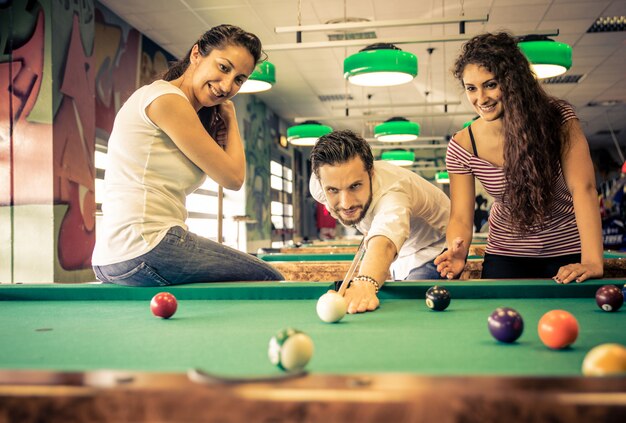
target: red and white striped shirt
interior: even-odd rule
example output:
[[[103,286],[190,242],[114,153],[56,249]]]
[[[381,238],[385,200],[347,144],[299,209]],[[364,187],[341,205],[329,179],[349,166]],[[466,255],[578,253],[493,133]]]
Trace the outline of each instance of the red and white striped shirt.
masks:
[[[533,257],[551,257],[579,253],[581,249],[579,233],[576,224],[572,197],[566,184],[562,171],[559,159],[555,164],[559,169],[558,176],[554,182],[554,197],[552,205],[552,216],[545,222],[545,226],[540,230],[534,230],[529,233],[521,234],[511,225],[511,218],[508,203],[502,201],[506,182],[503,168],[494,165],[467,151],[452,138],[447,149],[446,160],[448,172],[456,174],[472,174],[481,182],[485,189],[494,199],[489,216],[489,231],[486,252],[492,254],[508,256]],[[562,118],[562,124],[577,117],[572,107],[567,102],[558,102]]]

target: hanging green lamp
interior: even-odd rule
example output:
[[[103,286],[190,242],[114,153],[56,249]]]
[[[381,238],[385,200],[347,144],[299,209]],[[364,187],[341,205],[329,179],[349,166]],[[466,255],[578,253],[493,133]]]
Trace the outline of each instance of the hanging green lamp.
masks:
[[[449,173],[446,171],[441,171],[436,173],[435,178],[436,182],[442,184],[449,184],[450,180],[449,179]]]
[[[258,64],[253,72],[240,88],[239,93],[254,93],[266,91],[272,88],[272,86],[276,83],[275,66],[267,60]]]
[[[410,82],[418,74],[418,63],[417,58],[414,54],[403,51],[392,44],[384,43],[378,43],[366,47],[357,53],[347,57],[344,61],[344,78],[354,85],[377,87],[398,85]]]
[[[420,133],[420,126],[418,123],[410,121],[401,117],[394,117],[374,127],[374,135],[377,140],[383,142],[404,142],[416,140]]]
[[[572,48],[567,44],[554,41],[544,36],[531,35],[531,36],[522,37],[518,42],[518,46],[527,58],[531,65],[533,71],[538,79],[548,78],[560,75],[566,72],[572,65]]]
[[[384,151],[381,155],[381,159],[388,161],[394,165],[403,166],[409,166],[413,164],[415,160],[415,153],[411,151],[403,150],[390,150]]]
[[[329,126],[320,124],[319,122],[313,121],[306,121],[304,123],[287,128],[287,138],[288,142],[296,146],[313,146],[319,138],[332,132],[332,128]]]

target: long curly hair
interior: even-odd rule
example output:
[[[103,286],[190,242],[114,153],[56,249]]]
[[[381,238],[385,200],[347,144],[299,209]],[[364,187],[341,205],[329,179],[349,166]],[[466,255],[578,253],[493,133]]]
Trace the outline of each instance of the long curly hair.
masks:
[[[504,150],[504,172],[507,184],[504,193],[504,201],[508,204],[513,226],[523,233],[532,232],[542,228],[551,215],[551,208],[554,197],[553,187],[560,174],[560,161],[562,153],[567,146],[561,123],[561,117],[556,98],[549,96],[535,77],[525,56],[518,47],[515,39],[507,32],[479,34],[463,45],[461,54],[456,61],[453,70],[454,76],[463,84],[462,76],[465,68],[469,63],[481,66],[493,73],[502,91]]]

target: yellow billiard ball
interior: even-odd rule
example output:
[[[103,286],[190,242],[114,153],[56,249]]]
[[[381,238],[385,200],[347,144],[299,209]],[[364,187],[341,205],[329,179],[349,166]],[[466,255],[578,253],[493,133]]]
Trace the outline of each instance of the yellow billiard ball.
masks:
[[[591,349],[586,355],[583,361],[582,368],[582,373],[586,376],[601,376],[622,374],[626,374],[626,347],[622,345],[614,343],[608,343],[599,345]]]

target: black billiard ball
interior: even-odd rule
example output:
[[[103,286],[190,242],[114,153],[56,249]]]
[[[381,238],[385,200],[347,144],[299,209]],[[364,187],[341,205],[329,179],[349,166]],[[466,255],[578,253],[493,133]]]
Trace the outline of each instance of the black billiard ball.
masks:
[[[506,307],[499,307],[488,317],[488,328],[493,337],[499,341],[506,343],[511,343],[517,340],[522,334],[524,326],[522,317],[516,310]]]
[[[438,286],[433,286],[427,290],[425,298],[426,304],[430,309],[437,311],[442,311],[446,309],[449,305],[451,300],[450,292],[446,288]]]
[[[597,305],[603,310],[608,312],[617,311],[623,305],[624,301],[624,296],[622,290],[614,285],[604,285],[597,290],[595,296]]]

